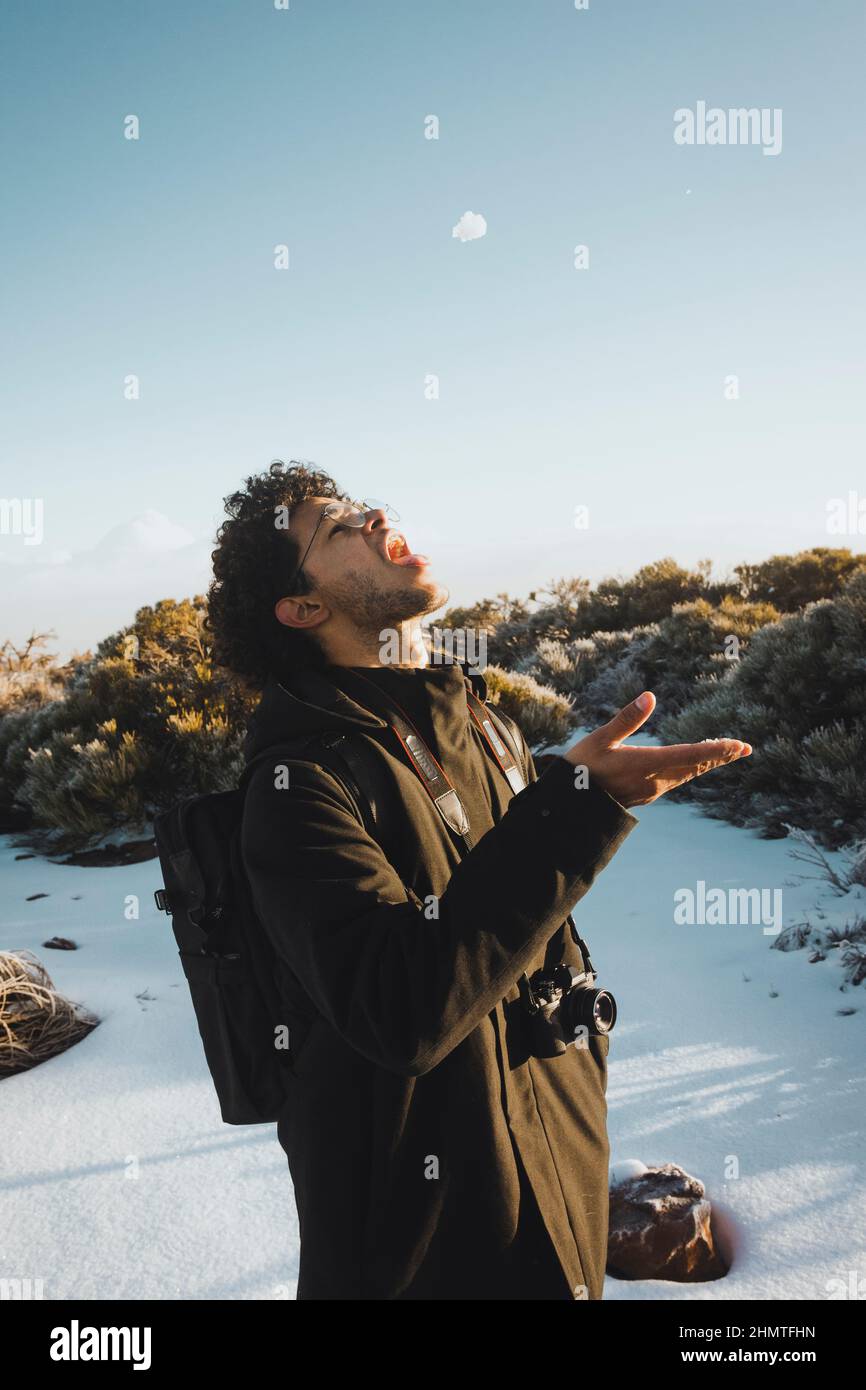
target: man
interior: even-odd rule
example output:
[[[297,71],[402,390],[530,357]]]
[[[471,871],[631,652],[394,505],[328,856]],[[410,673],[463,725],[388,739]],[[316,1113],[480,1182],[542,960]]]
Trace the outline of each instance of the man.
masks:
[[[364,741],[379,773],[375,826],[339,774],[313,757],[286,762],[264,760],[251,776],[245,804],[241,851],[258,914],[276,952],[296,1065],[277,1130],[294,1182],[301,1237],[298,1299],[600,1299],[605,1271],[608,1211],[607,1036],[593,1032],[550,1057],[530,1041],[520,981],[543,967],[552,941],[557,961],[583,970],[579,944],[563,924],[637,822],[626,808],[650,802],[675,786],[752,750],[733,739],[660,749],[621,747],[654,707],[648,693],[554,761],[539,778],[516,724],[508,724],[527,785],[515,794],[470,709],[473,682],[457,663],[430,665],[418,624],[449,597],[426,558],[413,553],[385,506],[351,503],[329,476],[304,466],[275,464],[231,497],[215,553],[209,612],[217,658],[263,692],[248,733],[247,756],[320,730]],[[413,726],[468,814],[472,851],[445,823],[392,720],[395,710]],[[396,634],[400,662],[387,661]]]

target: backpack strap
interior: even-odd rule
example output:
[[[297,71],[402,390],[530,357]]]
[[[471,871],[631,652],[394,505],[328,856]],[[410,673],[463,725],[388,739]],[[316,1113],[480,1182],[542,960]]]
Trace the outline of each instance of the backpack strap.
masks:
[[[371,760],[364,741],[361,736],[322,731],[300,739],[291,744],[275,744],[259,753],[246,764],[238,789],[244,791],[250,776],[259,764],[269,760],[273,762],[281,753],[294,760],[304,760],[305,753],[324,765],[336,775],[357,805],[367,830],[372,835],[380,823],[380,806],[378,794],[375,789],[376,779]]]
[[[342,780],[348,783],[348,789],[354,794],[369,834],[380,825],[380,804],[375,785],[376,778],[366,741],[361,735],[352,736],[342,733],[319,735],[320,746],[333,754],[333,760],[342,767]]]

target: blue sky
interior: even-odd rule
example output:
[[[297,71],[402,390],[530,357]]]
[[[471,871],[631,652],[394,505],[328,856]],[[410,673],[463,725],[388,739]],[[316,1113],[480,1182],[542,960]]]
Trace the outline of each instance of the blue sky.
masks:
[[[813,544],[866,545],[865,536],[827,537],[827,501],[865,487],[863,409],[863,5],[842,0],[734,0],[726,5],[555,0],[420,3],[295,0],[282,12],[269,0],[198,0],[34,5],[8,0],[0,13],[4,353],[0,496],[44,500],[44,541],[28,547],[20,534],[0,534],[0,640],[51,625],[62,652],[94,644],[148,602],[203,590],[223,495],[274,457],[315,460],[353,494],[385,497],[398,508],[412,548],[429,553],[454,602],[529,590],[562,575],[623,573],[667,553],[687,564],[708,555],[718,568]],[[782,152],[768,158],[759,146],[677,146],[673,112],[697,104],[782,109]],[[461,243],[451,229],[469,209],[486,218],[487,235]],[[289,245],[290,269],[274,269],[274,246]],[[589,270],[574,270],[575,245],[589,245]],[[139,116],[140,140],[123,139],[126,115]],[[123,398],[127,374],[140,377],[140,400]],[[439,375],[439,400],[424,398],[427,374]],[[439,140],[424,139],[424,119],[438,116]],[[589,527],[574,528],[575,507],[589,507]],[[739,399],[725,399],[727,377],[738,377]]]

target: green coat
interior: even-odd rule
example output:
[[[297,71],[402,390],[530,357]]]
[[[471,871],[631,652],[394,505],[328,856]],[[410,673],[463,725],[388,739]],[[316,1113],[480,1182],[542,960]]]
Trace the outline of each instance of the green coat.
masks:
[[[515,982],[542,965],[546,945],[637,822],[600,788],[575,789],[572,765],[558,757],[539,778],[520,734],[528,786],[515,797],[467,710],[467,678],[458,665],[363,671],[398,697],[464,800],[477,844],[464,858],[375,704],[380,697],[350,668],[328,667],[329,695],[310,694],[307,677],[267,685],[250,727],[247,757],[287,737],[319,729],[366,732],[381,757],[381,831],[372,839],[351,796],[330,772],[312,763],[291,762],[287,790],[266,761],[251,777],[243,820],[242,853],[258,912],[279,956],[280,983],[297,1063],[278,1129],[293,1180],[301,1237],[298,1299],[478,1299],[522,1296],[528,1273],[514,1238],[521,1223],[521,1164],[543,1219],[542,1237],[564,1297],[600,1299],[606,1262],[609,1147],[606,1130],[607,1038],[548,1060],[526,1056]],[[565,962],[580,965],[580,954],[566,932]],[[583,911],[575,919],[586,937]]]

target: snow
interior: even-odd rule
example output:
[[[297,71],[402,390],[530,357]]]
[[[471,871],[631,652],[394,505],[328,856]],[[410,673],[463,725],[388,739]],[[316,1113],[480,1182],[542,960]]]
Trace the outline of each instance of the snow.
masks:
[[[630,1159],[612,1160],[609,1170],[609,1185],[611,1189],[634,1179],[642,1177],[649,1170],[647,1166],[638,1160]]]
[[[845,923],[866,912],[862,888],[840,898],[814,881],[800,881],[786,841],[762,841],[752,833],[703,817],[691,806],[662,801],[636,812],[640,822],[580,907],[579,928],[589,941],[600,981],[616,994],[620,1015],[611,1041],[608,1098],[612,1162],[677,1163],[704,1183],[714,1208],[719,1207],[721,1246],[734,1262],[726,1279],[694,1285],[606,1279],[604,1298],[825,1299],[856,1271],[866,1279],[866,1153],[862,1126],[865,1094],[863,987],[840,990],[844,977],[835,950],[821,964],[808,964],[808,951],[774,951],[760,924],[674,925],[674,892],[703,879],[717,887],[782,887],[784,922],[800,921],[820,903],[825,925]],[[839,1008],[855,1008],[857,1013],[840,1017]]]
[[[843,990],[837,951],[812,966],[805,951],[776,952],[760,925],[674,925],[674,892],[688,886],[782,888],[786,924],[823,910],[825,926],[866,913],[863,889],[839,898],[822,882],[802,880],[785,844],[703,817],[691,806],[663,801],[635,812],[640,822],[575,913],[603,983],[616,994],[620,1015],[611,1041],[608,1100],[612,1166],[617,1181],[656,1163],[675,1162],[703,1181],[716,1211],[716,1234],[734,1262],[726,1279],[695,1285],[606,1279],[605,1299],[822,1299],[866,1273],[866,1190],[862,1125],[865,1080],[863,988]],[[160,882],[158,860],[120,868],[66,867],[37,858],[17,862],[11,837],[0,837],[0,883],[4,908],[0,949],[34,949],[61,990],[99,1015],[102,1023],[77,1046],[44,1065],[0,1083],[1,1278],[42,1279],[45,1298],[270,1299],[295,1296],[298,1235],[287,1164],[273,1125],[230,1128],[220,1118],[168,920],[156,912],[151,895]],[[40,944],[54,934],[72,937],[81,948],[74,952],[44,950]],[[130,894],[138,898],[140,917],[130,917]]]

